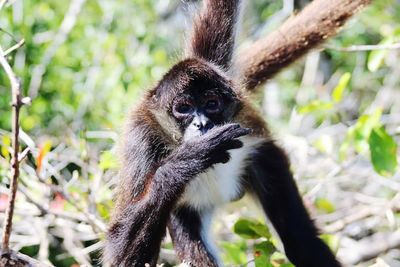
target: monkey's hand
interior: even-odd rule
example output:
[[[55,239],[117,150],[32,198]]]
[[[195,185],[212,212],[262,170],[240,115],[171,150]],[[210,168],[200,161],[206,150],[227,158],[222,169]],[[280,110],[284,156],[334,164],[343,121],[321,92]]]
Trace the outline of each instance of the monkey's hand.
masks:
[[[202,172],[213,165],[219,163],[226,163],[231,159],[228,150],[237,149],[243,146],[243,143],[238,138],[246,135],[250,133],[251,129],[239,127],[241,126],[236,123],[231,123],[213,128],[203,135],[184,142],[177,150],[174,156],[176,160],[182,161],[188,164],[193,164],[197,165],[196,172]]]
[[[227,162],[230,158],[228,150],[239,148],[244,144],[236,138],[249,134],[251,129],[242,128],[237,124],[229,124],[213,128],[203,135],[185,142],[160,163],[152,162],[154,170],[144,169],[140,173],[146,173],[145,180],[147,187],[139,197],[132,200],[129,192],[125,200],[125,204],[118,213],[114,214],[107,235],[107,242],[104,254],[105,261],[114,266],[143,266],[148,263],[152,266],[156,265],[161,242],[164,235],[168,219],[176,203],[182,194],[187,183],[194,177],[214,164]],[[138,164],[138,169],[150,166],[152,164]],[[121,177],[130,180],[133,176],[126,175]]]

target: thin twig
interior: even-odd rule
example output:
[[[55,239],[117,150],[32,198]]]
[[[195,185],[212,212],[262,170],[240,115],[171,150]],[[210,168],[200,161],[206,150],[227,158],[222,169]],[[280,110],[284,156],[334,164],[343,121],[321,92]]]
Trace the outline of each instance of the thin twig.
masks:
[[[355,52],[364,51],[383,50],[393,50],[400,49],[400,43],[393,43],[395,44],[391,44],[371,45],[354,45],[347,47],[339,47],[327,45],[326,44],[325,48],[328,49],[346,52]]]
[[[21,162],[26,158],[30,151],[30,148],[28,147],[24,149],[22,153],[19,154],[18,161]]]
[[[17,191],[19,172],[19,117],[20,109],[23,105],[21,94],[21,86],[20,82],[17,77],[13,71],[6,58],[3,50],[0,46],[0,63],[4,70],[10,82],[12,94],[12,146],[13,150],[11,162],[11,171],[10,194],[8,201],[5,218],[3,232],[2,246],[4,251],[9,251],[9,242],[12,226],[12,221],[14,209],[16,193]]]
[[[4,52],[4,56],[7,56],[12,52],[16,50],[25,44],[25,40],[23,39],[21,39],[21,40],[11,47],[9,48],[5,51]]]

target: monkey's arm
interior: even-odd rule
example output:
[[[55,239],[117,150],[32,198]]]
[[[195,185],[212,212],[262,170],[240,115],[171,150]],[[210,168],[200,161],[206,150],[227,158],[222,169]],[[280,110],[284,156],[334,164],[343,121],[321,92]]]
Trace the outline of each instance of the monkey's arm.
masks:
[[[196,18],[194,22],[193,33],[189,43],[188,54],[200,57],[214,63],[227,70],[230,66],[233,50],[235,43],[235,24],[238,18],[241,0],[205,0],[203,4],[203,8],[200,14]]]
[[[156,159],[161,152],[151,148],[161,146],[155,142],[157,138],[148,135],[156,131],[139,124],[135,125],[126,138],[131,143],[126,143],[124,157],[128,158],[123,163],[117,196],[116,210],[113,214],[108,232],[104,256],[105,262],[114,266],[142,266],[146,263],[155,266],[160,248],[161,241],[165,234],[168,219],[173,208],[183,192],[184,188],[188,181],[214,164],[227,162],[229,158],[228,150],[241,147],[242,143],[237,138],[249,133],[249,129],[242,128],[237,124],[229,124],[215,128],[194,140],[185,142],[179,146],[168,156],[157,163]]]
[[[335,35],[348,19],[363,7],[371,2],[371,0],[316,0],[312,2],[297,15],[289,19],[275,31],[240,51],[234,64],[239,79],[244,83],[246,90],[251,91],[266,81],[271,78],[281,70],[305,54],[310,50],[323,43],[326,39]]]
[[[171,160],[157,169],[149,178],[148,192],[138,200],[133,199],[128,203],[123,211],[119,211],[110,226],[108,233],[107,240],[108,240],[105,252],[105,259],[110,262],[113,266],[144,266],[146,262],[151,266],[155,266],[158,256],[161,241],[165,234],[166,225],[171,211],[182,191],[185,183],[192,175],[185,171],[186,167],[181,165],[184,163],[177,160]]]
[[[340,265],[328,247],[318,236],[318,232],[308,214],[303,204],[302,200],[292,176],[288,160],[284,152],[271,141],[263,144],[253,155],[250,176],[251,189],[260,202],[267,215],[280,237],[284,246],[285,252],[291,262],[298,267],[339,267]]]

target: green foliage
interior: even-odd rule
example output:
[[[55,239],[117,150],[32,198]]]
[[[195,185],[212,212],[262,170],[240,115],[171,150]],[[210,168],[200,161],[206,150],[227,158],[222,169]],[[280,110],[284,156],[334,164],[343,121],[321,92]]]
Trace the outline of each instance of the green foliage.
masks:
[[[318,198],[315,204],[317,208],[325,212],[326,213],[331,213],[335,211],[336,210],[335,206],[332,202],[325,198]]]
[[[246,254],[247,249],[247,245],[245,241],[241,240],[242,241],[234,242],[222,242],[221,245],[225,253],[224,253],[223,257],[225,261],[230,263],[233,264],[245,264],[247,261],[247,252]]]
[[[268,238],[272,237],[266,225],[260,222],[254,220],[246,219],[239,219],[235,224],[233,229],[235,233],[242,237],[242,238],[251,239],[255,239],[263,237]]]
[[[225,241],[222,245],[225,251],[224,261],[230,264],[236,264],[245,265],[250,261],[254,261],[256,267],[276,267],[289,266],[286,257],[282,255],[278,260],[276,256],[277,252],[276,243],[272,237],[267,225],[257,220],[245,218],[241,218],[234,224],[233,231],[243,239],[239,241],[227,243]],[[248,258],[247,256],[251,251],[252,258]]]
[[[383,65],[385,57],[387,56],[388,52],[388,50],[386,49],[382,49],[380,50],[376,50],[371,52],[368,57],[368,68],[371,72],[375,72],[376,71]],[[386,45],[393,44],[393,40],[394,41],[392,36],[386,38],[379,43],[379,45]]]
[[[83,236],[86,241],[76,244],[86,248],[103,239],[105,235],[89,232],[108,220],[113,206],[112,186],[119,164],[112,152],[116,141],[115,132],[120,132],[123,120],[144,92],[150,88],[178,58],[184,45],[183,32],[189,24],[181,22],[189,19],[186,8],[174,8],[183,1],[137,0],[108,0],[86,1],[70,33],[49,59],[50,50],[71,1],[44,0],[12,1],[12,7],[1,9],[0,22],[1,28],[13,34],[15,40],[1,31],[0,42],[3,48],[11,47],[16,40],[25,39],[26,45],[9,55],[9,61],[22,81],[24,94],[30,94],[31,83],[37,66],[46,63],[41,85],[31,105],[21,109],[21,126],[25,134],[20,147],[32,146],[32,152],[22,164],[21,184],[33,199],[55,212],[77,217],[79,223],[69,228],[75,236]],[[322,51],[316,81],[311,84],[304,84],[304,61],[300,61],[284,71],[274,79],[279,91],[276,99],[282,112],[277,119],[266,117],[272,125],[294,135],[301,131],[292,130],[293,113],[300,116],[316,130],[343,127],[343,132],[325,132],[310,141],[317,150],[339,164],[358,155],[370,162],[370,169],[383,176],[392,176],[398,169],[398,126],[389,125],[384,117],[393,117],[399,110],[398,103],[382,106],[376,100],[378,92],[388,87],[398,92],[399,82],[392,75],[398,73],[398,51],[381,49],[372,51],[350,53],[332,49]],[[350,22],[338,36],[328,42],[328,46],[339,47],[366,44],[392,45],[400,41],[400,7],[395,0],[376,1],[355,19]],[[292,266],[277,249],[276,243],[264,222],[241,218],[235,224],[232,230],[236,233],[231,242],[222,242],[224,261],[230,264],[243,265],[253,260],[256,266]],[[0,71],[0,176],[3,193],[8,188],[11,151],[10,95],[9,84],[4,72]],[[249,2],[240,41],[261,36],[278,26],[279,21],[264,23],[282,8],[282,1],[257,0]],[[71,266],[81,259],[64,244],[65,238],[59,234],[64,229],[52,224],[40,230],[49,231],[49,259],[56,266]],[[318,195],[313,203],[318,213],[332,213],[341,208],[330,196]],[[340,240],[334,235],[321,236],[335,252]],[[38,256],[39,244],[23,247],[22,251],[32,256]],[[33,212],[38,209],[21,196],[17,207],[27,207]],[[93,132],[112,133],[111,136],[90,137]],[[51,215],[41,215],[40,219],[57,222]],[[90,253],[90,262],[95,265],[98,255]],[[254,102],[262,103],[261,93]],[[330,170],[323,169],[324,176]],[[62,192],[53,189],[62,187]],[[25,218],[16,221],[24,222]],[[2,194],[0,199],[6,200]]]
[[[100,157],[99,166],[102,170],[111,169],[117,169],[119,166],[118,162],[116,159],[116,155],[115,155],[110,151],[104,151],[101,155]]]
[[[335,103],[338,103],[342,101],[344,92],[351,78],[351,74],[347,72],[343,74],[340,79],[337,86],[334,89],[332,93],[332,98]]]
[[[393,138],[388,134],[383,126],[379,127],[374,127],[371,132],[368,139],[368,143],[370,148],[371,158],[374,168],[378,173],[384,176],[388,176],[393,175],[398,165],[397,160],[397,145]]]

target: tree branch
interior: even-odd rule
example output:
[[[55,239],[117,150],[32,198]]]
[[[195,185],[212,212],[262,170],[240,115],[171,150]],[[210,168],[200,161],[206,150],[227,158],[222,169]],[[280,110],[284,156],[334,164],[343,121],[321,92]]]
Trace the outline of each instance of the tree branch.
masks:
[[[21,40],[11,47],[9,48],[4,52],[4,56],[7,56],[8,55],[12,52],[16,50],[25,44],[25,40],[23,39],[21,39]]]
[[[244,84],[246,90],[252,90],[263,83],[284,68],[305,54],[311,49],[321,44],[328,38],[336,34],[348,19],[363,7],[371,2],[371,0],[315,0],[297,15],[291,18],[275,31],[266,37],[259,40],[239,52],[235,65],[237,75]]]
[[[350,266],[354,266],[360,263],[373,259],[382,254],[392,249],[400,247],[400,232],[395,232],[391,233],[377,233],[372,236],[361,241],[354,247],[350,250],[344,251],[343,253],[339,253],[341,259]]]
[[[330,45],[324,47],[327,49],[328,49],[346,52],[353,52],[364,51],[383,50],[393,50],[400,49],[400,43],[393,43],[395,44],[391,44],[371,45],[355,45],[347,47],[342,47],[328,46]]]
[[[16,193],[18,184],[19,170],[19,161],[19,117],[20,109],[24,104],[22,100],[21,93],[21,86],[20,82],[9,64],[5,56],[5,53],[0,46],[0,63],[6,73],[11,85],[12,101],[12,148],[13,150],[11,162],[11,170],[10,193],[7,206],[4,224],[3,233],[2,246],[4,251],[9,251],[9,242],[12,226],[12,221],[14,209]]]

